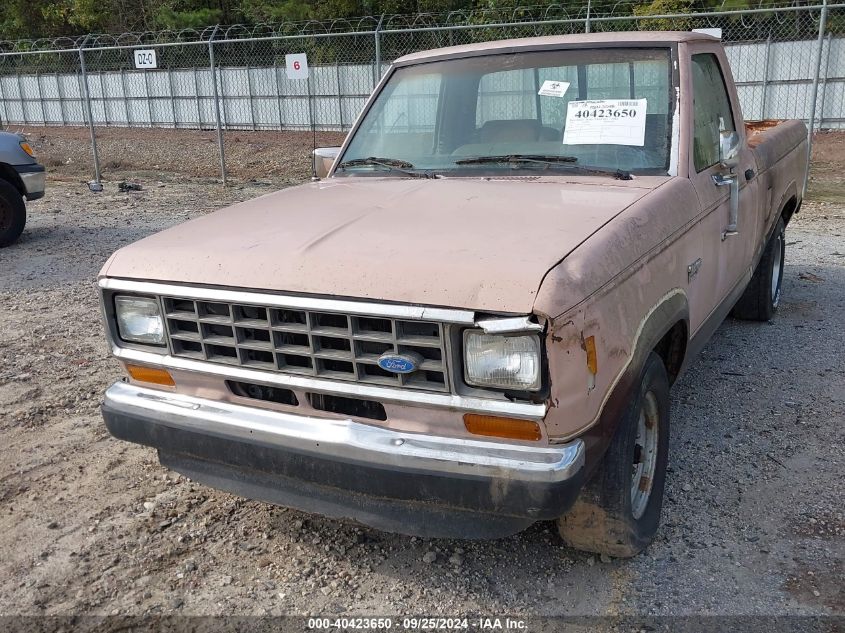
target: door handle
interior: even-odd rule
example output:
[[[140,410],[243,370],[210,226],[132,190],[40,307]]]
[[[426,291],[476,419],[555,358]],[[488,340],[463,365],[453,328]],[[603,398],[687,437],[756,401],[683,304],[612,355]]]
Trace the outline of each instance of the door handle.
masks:
[[[739,182],[738,175],[734,173],[715,173],[712,177],[714,183],[718,186],[730,186],[729,216],[728,225],[723,232],[721,236],[722,242],[728,237],[733,236],[738,234],[737,223],[738,225],[739,199]]]

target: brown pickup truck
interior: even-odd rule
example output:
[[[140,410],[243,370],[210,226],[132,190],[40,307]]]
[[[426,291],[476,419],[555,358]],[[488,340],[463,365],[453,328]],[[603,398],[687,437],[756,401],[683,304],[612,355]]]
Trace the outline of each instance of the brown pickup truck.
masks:
[[[128,378],[108,388],[102,414],[113,436],[158,448],[161,463],[216,488],[328,516],[351,519],[384,530],[431,537],[483,538],[512,534],[539,520],[556,520],[566,544],[616,556],[633,556],[649,543],[658,528],[668,456],[670,389],[728,313],[762,322],[772,318],[780,297],[786,226],[800,207],[807,162],[807,129],[800,121],[745,123],[721,42],[707,35],[676,32],[636,32],[510,40],[421,52],[401,58],[386,73],[341,148],[316,151],[323,178],[205,216],[124,247],[108,260],[99,278],[106,329],[114,354],[126,367]]]

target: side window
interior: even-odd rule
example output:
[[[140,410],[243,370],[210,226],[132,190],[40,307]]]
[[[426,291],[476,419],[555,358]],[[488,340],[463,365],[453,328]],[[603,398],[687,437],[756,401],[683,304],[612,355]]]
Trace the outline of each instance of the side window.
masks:
[[[711,53],[692,55],[692,68],[694,111],[694,128],[693,149],[695,170],[699,172],[719,162],[719,131],[735,131],[733,115],[726,86],[717,57]]]

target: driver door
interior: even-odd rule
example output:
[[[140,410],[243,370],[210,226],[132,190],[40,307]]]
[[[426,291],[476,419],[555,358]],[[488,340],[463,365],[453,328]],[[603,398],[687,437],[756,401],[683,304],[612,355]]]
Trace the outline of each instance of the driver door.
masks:
[[[727,63],[718,46],[707,44],[696,48],[691,57],[692,84],[694,105],[693,109],[691,179],[703,210],[716,215],[701,225],[709,234],[704,236],[708,252],[716,258],[717,276],[713,309],[729,298],[733,302],[749,277],[758,224],[756,201],[757,197],[756,162],[745,141],[745,132],[735,93],[729,89],[725,76],[730,77]],[[737,132],[739,139],[738,163],[731,170],[721,164],[720,136],[721,132]],[[738,210],[736,227],[731,226],[731,195],[738,195]],[[735,179],[738,186],[732,187],[730,181]]]

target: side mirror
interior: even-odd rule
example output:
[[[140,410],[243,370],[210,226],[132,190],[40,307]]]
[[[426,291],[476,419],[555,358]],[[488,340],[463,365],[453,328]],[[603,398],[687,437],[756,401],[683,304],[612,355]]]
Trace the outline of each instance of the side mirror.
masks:
[[[733,169],[738,166],[740,149],[740,135],[735,131],[721,131],[719,138],[719,151],[720,163],[723,168],[729,169]]]
[[[316,177],[320,179],[325,178],[328,174],[334,162],[340,151],[341,147],[329,147],[327,148],[318,148],[313,151],[313,157]]]

